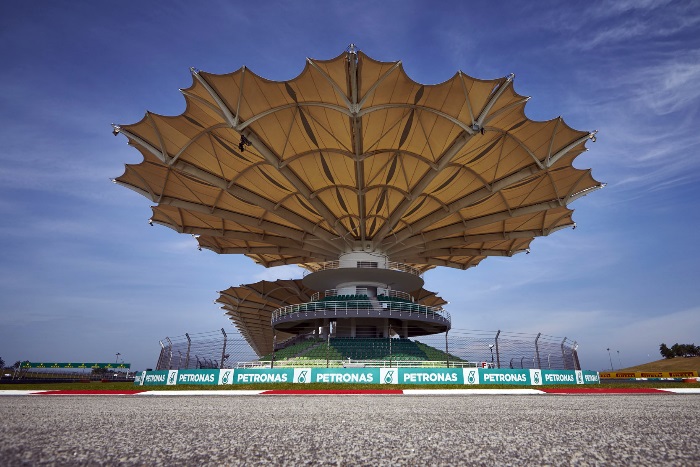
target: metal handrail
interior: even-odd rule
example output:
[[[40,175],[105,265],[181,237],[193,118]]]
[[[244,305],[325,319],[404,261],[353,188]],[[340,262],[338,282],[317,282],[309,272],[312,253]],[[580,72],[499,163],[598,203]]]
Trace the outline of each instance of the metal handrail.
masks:
[[[339,294],[338,289],[329,289],[322,292],[315,292],[311,297],[311,301],[317,301],[323,298],[336,296],[345,294]],[[414,299],[409,293],[397,290],[387,290],[383,293],[379,295],[381,295],[403,299],[413,301]],[[354,295],[369,295],[369,289],[364,287],[356,287]]]
[[[418,269],[403,263],[393,262],[391,261],[384,263],[387,266],[380,266],[379,264],[358,262],[353,267],[352,262],[344,262],[336,260],[320,263],[316,263],[313,271],[309,270],[305,270],[303,274],[304,277],[309,274],[324,270],[330,270],[343,268],[378,269],[386,269],[399,271],[409,273],[422,278],[423,273]],[[374,264],[371,266],[368,264]]]
[[[342,313],[367,311],[370,316],[372,312],[383,311],[408,313],[410,317],[414,313],[420,316],[431,317],[451,321],[451,317],[448,312],[439,307],[434,307],[415,303],[384,301],[356,300],[351,300],[347,301],[334,301],[312,302],[281,307],[273,311],[271,319],[274,322],[287,315],[299,313],[323,313],[324,315],[337,316]]]

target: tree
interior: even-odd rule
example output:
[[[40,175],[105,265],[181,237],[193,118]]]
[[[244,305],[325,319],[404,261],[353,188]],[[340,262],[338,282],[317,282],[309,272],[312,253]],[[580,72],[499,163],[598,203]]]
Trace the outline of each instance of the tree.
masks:
[[[5,365],[5,363],[4,358],[3,360],[1,356],[0,358],[0,369],[3,369]]]
[[[663,357],[663,358],[670,359],[674,357],[675,356],[672,350],[668,348],[666,344],[662,343],[660,346],[660,352]]]
[[[693,344],[680,344],[676,343],[669,349],[664,342],[660,346],[660,352],[663,357],[669,359],[676,357],[683,357],[700,356],[700,347],[696,346]]]

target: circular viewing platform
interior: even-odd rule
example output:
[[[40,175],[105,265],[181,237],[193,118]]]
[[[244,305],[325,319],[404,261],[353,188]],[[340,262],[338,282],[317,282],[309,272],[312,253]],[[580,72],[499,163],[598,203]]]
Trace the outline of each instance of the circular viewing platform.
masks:
[[[348,261],[340,260],[320,263],[314,271],[305,271],[303,279],[304,285],[315,290],[323,290],[335,288],[344,283],[375,284],[380,284],[392,289],[407,291],[419,290],[424,284],[421,271],[406,264],[394,262],[366,261]]]
[[[395,324],[397,332],[403,329],[410,330],[405,337],[417,336],[445,332],[451,328],[451,318],[449,313],[441,308],[428,306],[401,300],[391,300],[389,296],[384,300],[338,300],[334,296],[329,299],[278,308],[272,313],[271,322],[273,328],[286,332],[297,333],[307,332],[318,327],[319,320],[330,320],[341,321],[359,319],[377,321],[384,318]]]

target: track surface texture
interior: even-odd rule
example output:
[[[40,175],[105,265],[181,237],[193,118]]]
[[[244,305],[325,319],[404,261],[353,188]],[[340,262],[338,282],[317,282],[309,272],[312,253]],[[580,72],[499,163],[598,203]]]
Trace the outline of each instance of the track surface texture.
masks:
[[[490,465],[700,465],[700,446],[695,435],[700,414],[700,396],[688,395],[461,396],[282,396],[120,397],[98,396],[0,397],[0,464],[9,466],[51,464],[66,465]]]

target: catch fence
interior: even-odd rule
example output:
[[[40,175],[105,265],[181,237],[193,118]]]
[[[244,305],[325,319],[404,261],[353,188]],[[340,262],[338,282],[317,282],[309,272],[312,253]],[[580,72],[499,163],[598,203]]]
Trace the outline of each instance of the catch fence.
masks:
[[[218,331],[169,337],[160,341],[161,348],[156,369],[192,369],[254,367],[319,366],[335,367],[342,366],[484,366],[507,369],[551,369],[580,370],[576,341],[565,338],[539,334],[500,331],[489,331],[453,329],[445,333],[402,339],[392,331],[387,333],[393,337],[362,338],[353,340],[369,343],[364,354],[362,344],[351,355],[343,351],[354,338],[335,337],[332,331],[325,335],[319,333],[299,336],[276,345],[274,351],[267,355],[258,357],[243,337],[236,333],[228,334],[222,329]],[[412,358],[406,355],[405,349],[413,345],[418,346],[425,358]]]

